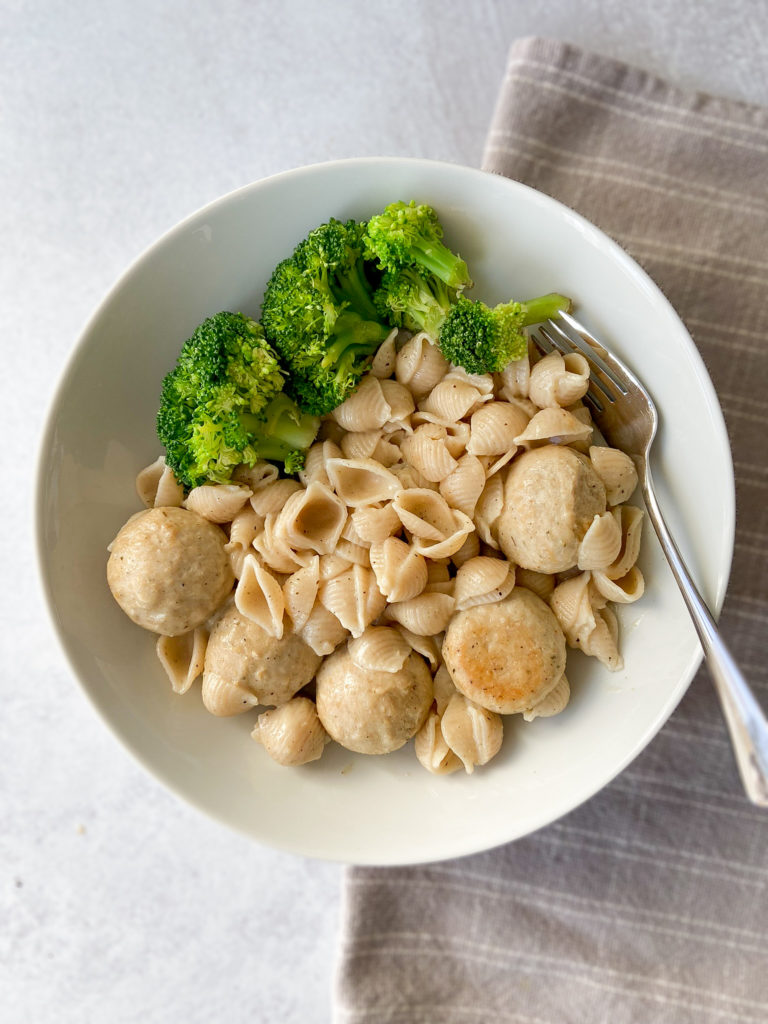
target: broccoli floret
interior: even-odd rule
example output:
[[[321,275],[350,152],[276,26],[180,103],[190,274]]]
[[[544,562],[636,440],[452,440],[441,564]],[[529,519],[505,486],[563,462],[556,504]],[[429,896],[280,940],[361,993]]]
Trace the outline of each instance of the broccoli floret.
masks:
[[[570,310],[570,299],[558,294],[549,294],[526,302],[503,303],[493,307],[459,296],[446,317],[439,331],[439,344],[444,356],[453,364],[463,366],[469,373],[485,373],[501,371],[510,361],[524,357],[527,351],[527,338],[522,328],[549,318],[557,318],[561,309]]]
[[[303,413],[283,391],[284,375],[259,323],[239,313],[221,312],[203,322],[182,347],[176,366],[164,379],[157,421],[158,437],[166,449],[166,461],[179,481],[188,489],[207,481],[224,482],[230,479],[234,467],[241,464],[253,465],[261,459],[283,462],[287,472],[295,472],[303,466],[304,451],[313,441],[319,426],[317,418]]]
[[[412,200],[409,204],[399,201],[388,205],[382,213],[371,218],[368,223],[364,238],[366,258],[377,262],[380,270],[394,272],[409,267],[419,269],[437,277],[450,288],[459,290],[472,285],[466,263],[442,243],[443,231],[434,209],[426,205],[418,205]]]
[[[438,277],[410,268],[397,271],[387,271],[374,297],[377,307],[383,316],[394,326],[427,332],[432,338],[437,338],[441,326],[456,299],[456,291],[446,285]]]
[[[277,266],[266,288],[261,319],[267,338],[276,348],[290,373],[286,387],[303,409],[318,415],[330,412],[345,400],[357,385],[376,350],[390,331],[373,304],[373,288],[368,279],[363,259],[362,225],[350,220],[345,223],[332,219],[311,232],[296,248],[291,256]]]

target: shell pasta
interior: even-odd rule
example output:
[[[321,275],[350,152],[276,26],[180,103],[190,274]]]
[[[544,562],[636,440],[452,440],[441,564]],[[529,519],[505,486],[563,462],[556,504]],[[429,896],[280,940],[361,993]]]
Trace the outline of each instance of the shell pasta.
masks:
[[[282,477],[268,461],[237,467],[229,483],[206,483],[185,491],[161,457],[137,474],[137,489],[147,509],[128,520],[114,542],[108,569],[109,583],[124,612],[155,634],[158,657],[175,693],[186,694],[201,676],[203,705],[214,715],[256,714],[251,736],[277,764],[295,766],[318,761],[332,741],[362,754],[395,751],[412,739],[417,762],[434,774],[473,773],[498,755],[509,715],[526,724],[567,711],[571,690],[565,671],[567,648],[594,659],[611,672],[622,669],[620,627],[614,608],[641,599],[646,584],[638,564],[643,512],[627,502],[638,482],[633,462],[625,453],[604,445],[583,402],[590,369],[581,355],[536,357],[533,350],[498,373],[472,374],[449,363],[428,333],[393,330],[379,346],[355,392],[323,419],[300,473]]]

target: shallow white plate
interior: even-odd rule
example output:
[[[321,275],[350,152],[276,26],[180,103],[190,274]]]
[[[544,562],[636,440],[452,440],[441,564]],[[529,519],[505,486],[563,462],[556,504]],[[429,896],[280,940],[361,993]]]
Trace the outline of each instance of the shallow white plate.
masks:
[[[642,750],[679,702],[701,659],[697,641],[679,594],[650,528],[645,529],[641,566],[648,586],[642,602],[619,610],[625,670],[613,675],[579,653],[568,653],[573,702],[559,718],[528,723],[508,718],[501,755],[471,776],[432,777],[419,766],[410,744],[392,756],[365,758],[331,745],[319,762],[301,769],[279,768],[249,736],[255,715],[218,720],[203,710],[197,685],[184,698],[173,694],[154,654],[154,637],[130,623],[114,602],[105,582],[106,546],[139,503],[134,488],[135,473],[160,453],[153,427],[162,377],[173,365],[181,344],[203,318],[225,308],[258,316],[263,287],[273,267],[309,229],[332,216],[364,218],[398,197],[435,205],[445,227],[446,241],[467,259],[476,283],[474,296],[493,302],[559,290],[574,297],[577,314],[628,361],[655,397],[662,419],[654,464],[663,510],[706,597],[719,610],[729,573],[734,527],[733,473],[726,432],[711,382],[690,337],[659,289],[629,257],[601,232],[567,208],[519,183],[471,169],[419,160],[363,159],[301,168],[245,187],[191,216],[148,250],[114,287],[87,327],[62,380],[45,433],[40,464],[38,517],[40,562],[52,615],[76,677],[114,732],[156,777],[204,812],[264,843],[310,856],[360,863],[389,864],[435,860],[475,852],[524,835],[568,812],[604,786]]]

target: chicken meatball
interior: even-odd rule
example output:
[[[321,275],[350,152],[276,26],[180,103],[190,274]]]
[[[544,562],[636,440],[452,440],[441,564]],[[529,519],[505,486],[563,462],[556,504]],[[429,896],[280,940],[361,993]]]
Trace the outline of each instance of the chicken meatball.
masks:
[[[428,714],[433,698],[431,674],[425,660],[414,652],[409,655],[400,670],[393,672],[362,668],[355,664],[345,646],[326,659],[317,675],[317,710],[322,724],[333,739],[345,748],[364,754],[383,754],[399,749],[418,731]]]
[[[272,636],[256,623],[241,614],[233,603],[221,615],[213,627],[207,644],[202,686],[203,701],[208,711],[221,717],[237,714],[258,704],[276,706],[287,703],[299,690],[313,679],[322,659],[295,634],[287,631],[280,640]]]
[[[527,452],[513,462],[507,474],[504,491],[504,506],[498,521],[498,540],[507,558],[525,569],[546,573],[562,572],[577,565],[579,544],[595,516],[606,511],[606,489],[587,459],[569,448],[557,445],[547,445]]]
[[[561,627],[548,605],[530,591],[516,587],[504,601],[472,607],[455,614],[448,627],[443,645],[443,659],[457,689],[480,706],[500,714],[510,714],[526,711],[549,693],[562,677],[566,662],[566,643]]]
[[[156,507],[137,514],[124,525],[113,542],[107,568],[107,580],[115,599],[126,614],[142,628],[167,636],[179,636],[203,624],[223,602],[233,586],[234,578],[224,546],[228,540],[223,531],[194,512],[176,507]]]

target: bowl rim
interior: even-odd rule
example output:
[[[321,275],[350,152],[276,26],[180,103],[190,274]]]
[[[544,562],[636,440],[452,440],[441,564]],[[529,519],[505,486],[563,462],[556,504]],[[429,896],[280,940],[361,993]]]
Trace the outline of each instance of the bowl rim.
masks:
[[[710,609],[717,619],[724,601],[730,577],[734,553],[736,496],[733,459],[725,421],[715,388],[702,357],[682,318],[650,275],[619,244],[594,223],[563,202],[531,186],[504,175],[452,161],[386,155],[342,158],[292,167],[252,181],[231,190],[190,212],[142,249],[114,281],[85,322],[63,364],[50,396],[37,450],[34,483],[35,561],[49,619],[76,685],[112,735],[152,779],[164,786],[181,802],[245,838],[283,852],[334,863],[351,865],[390,866],[436,862],[487,851],[534,833],[581,806],[607,786],[647,747],[683,699],[703,659],[703,650],[695,650],[678,686],[659,709],[652,723],[627,752],[613,772],[588,788],[568,810],[541,814],[535,824],[523,834],[486,845],[473,843],[469,836],[441,857],[413,855],[406,860],[342,857],[328,852],[308,850],[305,845],[255,836],[245,825],[239,825],[194,796],[182,791],[163,769],[154,766],[146,754],[114,725],[106,706],[80,676],[75,657],[57,615],[52,582],[45,558],[45,538],[44,479],[60,406],[69,382],[85,353],[86,341],[114,298],[151,254],[188,228],[190,224],[243,194],[258,191],[280,181],[310,176],[320,170],[350,167],[393,165],[450,170],[479,178],[496,178],[506,187],[535,196],[537,202],[554,207],[586,235],[599,242],[605,252],[648,290],[656,303],[675,320],[695,366],[698,386],[705,392],[714,427],[728,457],[728,482],[721,495],[727,553]]]

